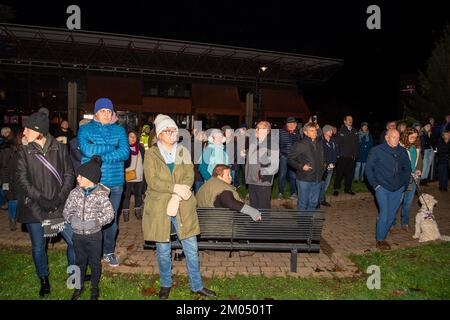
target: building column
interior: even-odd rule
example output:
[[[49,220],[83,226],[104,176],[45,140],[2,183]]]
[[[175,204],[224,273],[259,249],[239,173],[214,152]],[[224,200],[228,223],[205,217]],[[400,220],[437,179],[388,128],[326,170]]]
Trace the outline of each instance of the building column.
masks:
[[[78,122],[77,101],[77,83],[74,81],[69,81],[68,84],[68,120],[70,128],[72,129],[75,134],[77,134],[78,126]]]

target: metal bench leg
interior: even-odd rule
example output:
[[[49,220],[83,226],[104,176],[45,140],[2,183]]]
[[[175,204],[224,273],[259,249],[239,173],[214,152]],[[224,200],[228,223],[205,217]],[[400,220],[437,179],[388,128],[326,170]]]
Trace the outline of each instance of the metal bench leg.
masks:
[[[298,250],[296,248],[291,250],[291,272],[297,272],[297,262]]]

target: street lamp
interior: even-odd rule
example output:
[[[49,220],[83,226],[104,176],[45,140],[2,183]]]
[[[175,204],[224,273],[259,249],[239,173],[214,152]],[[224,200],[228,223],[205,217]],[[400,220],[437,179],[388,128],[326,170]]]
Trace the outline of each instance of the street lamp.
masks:
[[[256,110],[256,120],[258,121],[261,119],[262,115],[262,96],[260,91],[259,84],[262,73],[263,73],[269,68],[266,66],[259,66],[258,69],[258,71],[256,79],[256,84],[255,91],[257,107]]]

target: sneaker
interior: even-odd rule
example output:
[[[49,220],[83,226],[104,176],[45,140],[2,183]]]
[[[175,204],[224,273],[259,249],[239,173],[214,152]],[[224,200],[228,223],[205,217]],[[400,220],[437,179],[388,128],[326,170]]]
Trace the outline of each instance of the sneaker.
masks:
[[[290,199],[292,200],[296,200],[297,198],[297,196],[294,192],[292,195],[291,193]]]
[[[277,199],[279,200],[283,200],[283,194],[279,193]]]
[[[331,204],[325,201],[324,201],[320,203],[321,205],[329,207],[331,206]]]
[[[108,263],[110,267],[115,267],[119,266],[118,260],[115,254],[113,253],[109,254],[107,254],[103,255],[103,260],[107,262]]]
[[[349,194],[353,196],[354,195],[356,194],[354,192],[350,190],[351,191],[345,191],[346,194]]]

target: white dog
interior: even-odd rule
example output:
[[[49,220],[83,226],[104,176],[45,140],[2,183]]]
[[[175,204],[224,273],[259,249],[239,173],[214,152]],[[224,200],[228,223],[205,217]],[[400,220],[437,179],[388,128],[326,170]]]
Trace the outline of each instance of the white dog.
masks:
[[[450,241],[450,237],[445,236],[441,236],[435,219],[433,215],[433,209],[437,202],[432,195],[427,194],[423,193],[419,198],[420,204],[421,202],[421,207],[415,218],[415,233],[413,237],[415,239],[419,239],[419,242],[433,241],[439,239],[446,241]]]

